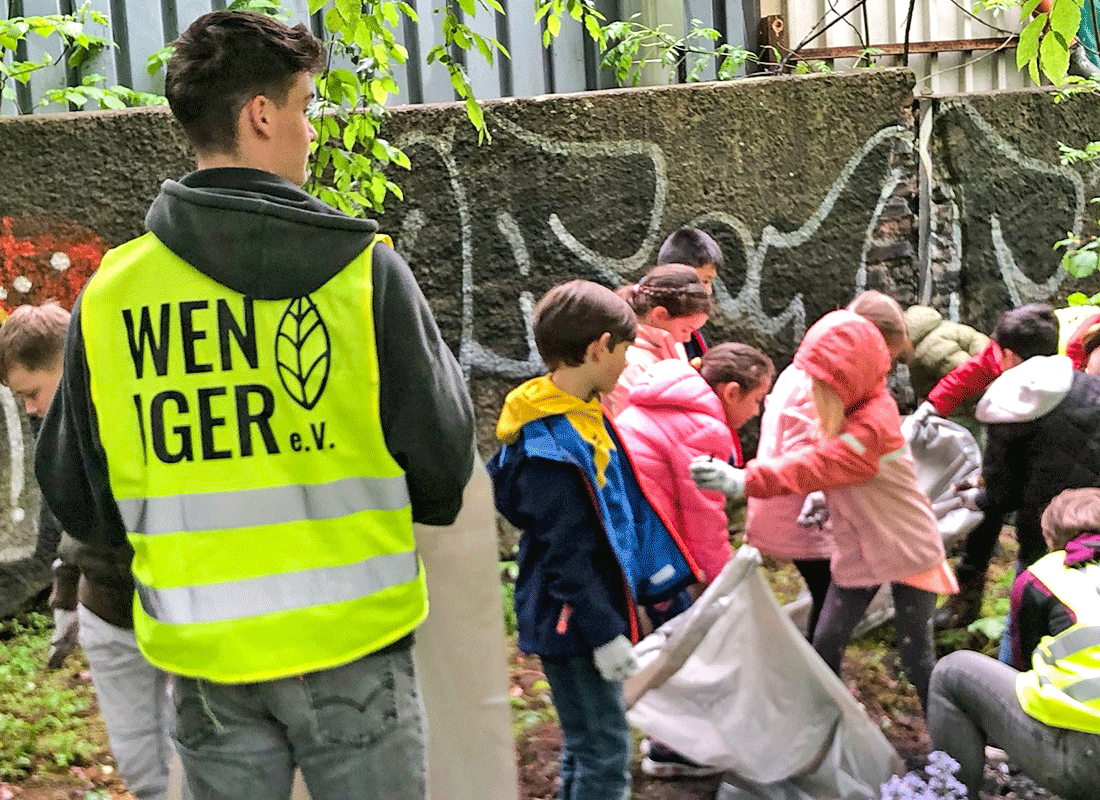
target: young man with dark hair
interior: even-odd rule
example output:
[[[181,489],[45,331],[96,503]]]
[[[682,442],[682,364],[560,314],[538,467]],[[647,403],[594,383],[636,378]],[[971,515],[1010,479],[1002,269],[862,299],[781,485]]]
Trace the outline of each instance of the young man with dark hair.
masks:
[[[565,740],[561,760],[561,800],[607,800],[629,796],[631,736],[623,705],[622,683],[637,666],[631,647],[639,635],[635,604],[661,602],[678,593],[701,576],[670,523],[666,524],[645,496],[621,441],[601,412],[600,395],[613,389],[626,363],[626,349],[634,339],[636,323],[630,306],[617,294],[597,284],[576,280],[553,288],[538,302],[534,314],[535,339],[550,374],[529,380],[507,395],[496,430],[503,447],[489,463],[498,511],[522,531],[515,594],[519,648],[540,656]]]
[[[705,287],[708,295],[713,295],[713,283],[724,263],[723,253],[714,238],[700,229],[689,227],[682,227],[668,236],[659,250],[657,264],[681,264],[695,268],[700,280]],[[696,330],[684,344],[686,354],[689,360],[700,358],[707,350],[707,345],[700,331]]]
[[[301,191],[314,131],[306,115],[322,45],[304,28],[248,12],[214,12],[198,18],[179,39],[165,78],[169,102],[195,147],[198,171],[164,184],[145,221],[150,232],[109,252],[74,307],[61,389],[46,418],[35,459],[45,497],[71,535],[98,547],[132,543],[136,640],[151,663],[176,675],[176,736],[190,789],[199,800],[268,800],[289,797],[294,766],[299,766],[314,799],[422,800],[425,796],[425,720],[411,653],[412,633],[426,615],[426,587],[413,536],[413,521],[442,526],[455,521],[475,457],[472,407],[459,366],[444,342],[411,272],[370,221],[350,218]]]

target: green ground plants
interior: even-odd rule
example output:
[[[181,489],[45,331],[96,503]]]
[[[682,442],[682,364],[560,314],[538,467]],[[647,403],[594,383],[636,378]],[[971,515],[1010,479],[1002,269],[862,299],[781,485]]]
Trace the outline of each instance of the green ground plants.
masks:
[[[55,671],[46,671],[45,657],[53,627],[51,618],[45,614],[33,611],[0,622],[0,715],[0,781],[20,780],[35,772],[62,771],[70,766],[89,763],[103,745],[90,730],[96,712],[93,687],[79,675],[86,668],[81,657],[70,657],[66,667]]]

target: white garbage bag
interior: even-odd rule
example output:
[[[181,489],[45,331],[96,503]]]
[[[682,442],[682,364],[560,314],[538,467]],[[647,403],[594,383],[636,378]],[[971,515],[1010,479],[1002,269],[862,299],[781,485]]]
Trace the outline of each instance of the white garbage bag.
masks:
[[[692,607],[654,632],[634,648],[643,668],[625,684],[630,724],[691,759],[728,770],[724,791],[728,796],[769,800],[865,800],[903,766],[893,748],[844,686],[812,649],[777,603],[759,568],[760,556],[756,549],[744,545]]]

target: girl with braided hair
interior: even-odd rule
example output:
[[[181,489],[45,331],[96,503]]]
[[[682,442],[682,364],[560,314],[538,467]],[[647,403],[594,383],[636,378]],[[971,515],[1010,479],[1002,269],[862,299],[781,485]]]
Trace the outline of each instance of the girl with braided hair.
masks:
[[[695,269],[681,264],[667,264],[652,268],[637,284],[620,288],[618,292],[630,305],[637,315],[639,324],[635,341],[627,350],[627,365],[614,390],[604,397],[607,415],[613,418],[629,404],[630,389],[642,374],[659,361],[670,359],[689,361],[682,343],[707,322],[711,307],[710,298]]]

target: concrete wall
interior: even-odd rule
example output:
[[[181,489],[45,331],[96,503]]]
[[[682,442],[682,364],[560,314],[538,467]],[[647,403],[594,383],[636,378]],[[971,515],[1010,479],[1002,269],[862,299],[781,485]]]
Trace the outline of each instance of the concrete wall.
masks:
[[[530,307],[541,293],[560,280],[581,276],[613,285],[633,280],[651,265],[664,235],[683,223],[703,227],[719,238],[727,262],[716,284],[717,309],[707,331],[712,340],[738,338],[759,345],[784,363],[809,323],[862,288],[882,288],[908,304],[925,294],[946,314],[988,330],[1000,309],[1033,299],[1062,298],[1072,290],[1049,246],[1085,219],[1086,200],[1099,192],[1097,169],[1059,167],[1056,143],[1100,139],[1100,99],[1084,98],[1056,105],[1044,91],[923,100],[924,137],[914,114],[911,72],[874,69],[842,74],[629,90],[495,102],[486,107],[493,143],[479,146],[460,105],[395,109],[386,133],[412,156],[413,171],[396,176],[405,190],[405,202],[391,201],[381,222],[415,269],[446,337],[466,369],[478,405],[484,455],[492,452],[492,427],[504,392],[541,368],[529,331]],[[0,293],[6,306],[56,297],[70,303],[104,250],[140,232],[144,213],[162,178],[182,175],[191,165],[182,136],[163,109],[0,120]]]

